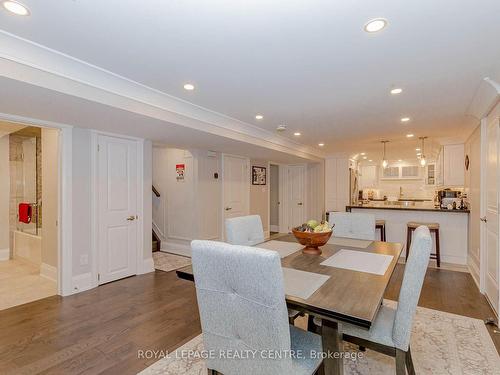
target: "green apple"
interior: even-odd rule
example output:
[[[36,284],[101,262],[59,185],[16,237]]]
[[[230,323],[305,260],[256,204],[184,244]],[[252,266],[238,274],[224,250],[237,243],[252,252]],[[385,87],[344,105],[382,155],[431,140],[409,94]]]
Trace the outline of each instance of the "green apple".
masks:
[[[308,226],[313,229],[317,227],[319,224],[317,220],[309,220],[307,223]]]

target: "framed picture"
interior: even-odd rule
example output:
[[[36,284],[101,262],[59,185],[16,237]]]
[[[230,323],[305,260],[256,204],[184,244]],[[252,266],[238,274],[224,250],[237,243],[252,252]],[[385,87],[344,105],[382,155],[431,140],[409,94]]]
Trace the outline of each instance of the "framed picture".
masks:
[[[266,168],[264,167],[252,166],[252,185],[266,185]]]

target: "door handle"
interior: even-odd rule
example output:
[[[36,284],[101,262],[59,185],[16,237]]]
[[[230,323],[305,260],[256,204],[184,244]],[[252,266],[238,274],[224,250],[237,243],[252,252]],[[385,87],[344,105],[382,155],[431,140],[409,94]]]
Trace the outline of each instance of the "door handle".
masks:
[[[301,206],[304,204],[301,202],[299,202],[298,205]]]
[[[129,221],[133,221],[137,218],[133,215],[132,215],[126,218],[128,219],[125,220]]]
[[[480,220],[486,223],[487,221],[487,217],[485,216],[486,217],[481,217]]]
[[[232,207],[226,207],[225,210],[227,211],[232,210]]]

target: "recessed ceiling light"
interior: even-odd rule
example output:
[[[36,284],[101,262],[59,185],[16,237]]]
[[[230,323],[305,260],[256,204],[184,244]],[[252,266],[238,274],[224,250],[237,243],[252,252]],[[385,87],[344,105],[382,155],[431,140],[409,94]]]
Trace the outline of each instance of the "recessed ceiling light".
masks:
[[[263,115],[257,115],[256,114],[255,119],[259,120],[262,120],[263,119]]]
[[[16,1],[9,0],[3,2],[3,5],[6,10],[17,15],[26,16],[30,14],[30,12],[28,8],[24,5]]]
[[[398,159],[398,162],[402,162],[402,159]]]
[[[421,157],[421,153],[420,152],[416,154],[418,158],[420,155]]]
[[[409,138],[414,137],[414,134],[407,134],[406,137]]]
[[[318,146],[322,147],[326,144],[323,143],[319,143]]]
[[[419,148],[414,149],[417,151],[421,151],[421,149]]]
[[[286,130],[287,129],[286,125],[280,125],[275,129],[279,132],[282,132]]]
[[[369,33],[374,33],[379,31],[386,27],[387,23],[387,20],[382,18],[378,18],[368,21],[364,26],[364,30]]]
[[[191,91],[195,89],[193,88],[195,88],[193,84],[186,83],[188,84],[184,84],[184,86],[183,86],[185,90]]]
[[[296,132],[295,131],[294,136],[299,136],[302,134],[300,132]]]
[[[393,88],[393,90],[392,88],[390,92],[392,95],[396,95],[402,93],[403,89],[402,91],[402,88]]]
[[[409,122],[410,120],[410,118],[408,117],[403,117],[402,119],[401,117],[401,122]]]
[[[361,152],[363,153],[361,153],[359,154],[363,156],[367,154],[365,152]]]
[[[362,158],[365,160],[368,158],[365,156]]]
[[[368,160],[369,162],[373,162],[373,160],[371,159]]]

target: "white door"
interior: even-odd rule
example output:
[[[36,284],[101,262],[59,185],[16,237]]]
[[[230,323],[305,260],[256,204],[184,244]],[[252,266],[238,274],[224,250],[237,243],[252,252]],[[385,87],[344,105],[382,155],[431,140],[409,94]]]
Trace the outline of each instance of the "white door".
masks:
[[[485,263],[484,277],[485,283],[485,293],[491,304],[498,314],[499,310],[498,304],[499,302],[499,248],[498,237],[499,233],[498,206],[498,180],[499,176],[498,171],[498,153],[499,125],[498,118],[487,125],[487,156],[486,187],[486,236]]]
[[[290,213],[288,222],[290,231],[294,227],[301,225],[305,220],[305,167],[301,165],[295,166],[288,166],[288,181],[289,189],[288,187],[289,201],[288,199]]]
[[[223,216],[224,220],[228,218],[248,215],[249,211],[249,189],[250,179],[248,167],[248,159],[242,157],[226,155],[223,155]],[[222,228],[226,228],[224,224]]]
[[[98,192],[98,238],[99,284],[105,283],[136,274],[137,268],[137,253],[138,249],[137,226],[137,188],[139,183],[137,172],[137,142],[121,138],[99,135],[98,140],[98,172],[97,176]]]

